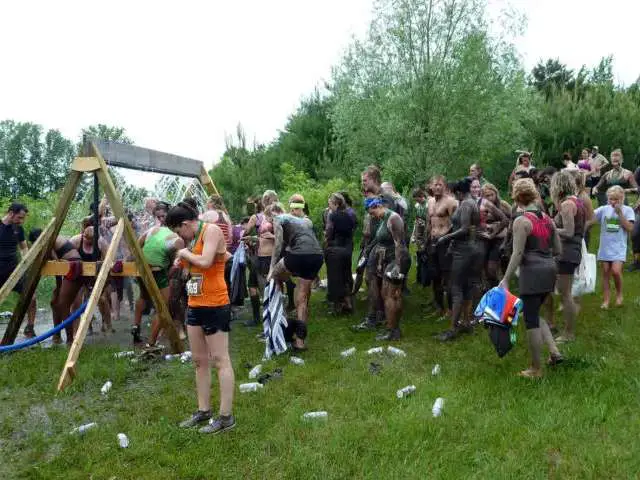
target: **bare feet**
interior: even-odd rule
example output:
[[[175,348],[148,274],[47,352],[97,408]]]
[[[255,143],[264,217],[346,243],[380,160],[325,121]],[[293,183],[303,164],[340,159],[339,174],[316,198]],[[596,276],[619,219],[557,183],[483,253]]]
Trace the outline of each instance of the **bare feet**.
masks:
[[[542,371],[538,369],[534,369],[530,368],[519,372],[518,376],[525,378],[538,379],[543,377]]]

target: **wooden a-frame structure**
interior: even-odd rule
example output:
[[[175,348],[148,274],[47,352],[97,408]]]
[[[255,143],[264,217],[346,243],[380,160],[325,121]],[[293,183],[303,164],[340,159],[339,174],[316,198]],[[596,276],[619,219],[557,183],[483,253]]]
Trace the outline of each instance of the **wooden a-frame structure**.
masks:
[[[26,274],[23,291],[0,345],[8,345],[14,342],[41,277],[48,275],[64,275],[68,269],[68,262],[48,261],[49,254],[61,229],[81,179],[85,173],[94,174],[95,188],[101,185],[118,222],[106,255],[102,262],[83,262],[82,275],[97,277],[85,310],[80,319],[76,334],[58,384],[59,392],[71,383],[76,374],[76,363],[90,323],[109,276],[139,276],[150,295],[162,326],[169,337],[173,353],[180,353],[184,348],[149,266],[145,261],[132,226],[126,215],[122,201],[108,172],[109,165],[137,170],[197,178],[208,194],[219,194],[202,162],[195,160],[133,146],[93,139],[84,139],[81,155],[73,160],[68,178],[52,219],[0,291],[0,303],[5,299],[22,276]],[[134,258],[134,262],[126,262],[120,274],[111,272],[119,242],[124,237]]]

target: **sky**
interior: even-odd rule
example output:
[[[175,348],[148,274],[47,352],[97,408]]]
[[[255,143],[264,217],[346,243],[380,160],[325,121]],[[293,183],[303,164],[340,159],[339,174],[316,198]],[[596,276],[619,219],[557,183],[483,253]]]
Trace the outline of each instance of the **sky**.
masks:
[[[204,1],[90,0],[21,0],[0,2],[0,110],[0,118],[34,122],[61,130],[65,136],[76,139],[83,127],[97,123],[124,126],[137,145],[199,159],[210,167],[225,151],[225,136],[234,133],[239,121],[244,127],[250,144],[270,142],[302,99],[330,78],[331,66],[337,64],[353,36],[364,36],[371,18],[371,0],[208,0]],[[528,71],[538,60],[556,56],[573,68],[595,65],[602,56],[614,54],[614,73],[618,81],[629,85],[640,76],[637,24],[640,13],[640,1],[623,0],[491,0],[495,12],[509,1],[528,17],[526,32],[516,42]]]

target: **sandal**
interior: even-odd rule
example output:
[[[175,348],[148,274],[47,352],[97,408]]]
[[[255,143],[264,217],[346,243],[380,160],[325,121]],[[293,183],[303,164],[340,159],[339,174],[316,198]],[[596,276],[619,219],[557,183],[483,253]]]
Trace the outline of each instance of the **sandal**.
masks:
[[[518,376],[525,378],[535,379],[539,379],[543,377],[542,371],[533,369],[527,369],[518,373]]]

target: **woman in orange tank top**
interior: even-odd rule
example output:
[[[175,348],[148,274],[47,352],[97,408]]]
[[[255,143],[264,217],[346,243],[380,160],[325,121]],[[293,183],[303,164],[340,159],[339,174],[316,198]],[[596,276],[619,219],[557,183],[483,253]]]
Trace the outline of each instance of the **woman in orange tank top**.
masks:
[[[176,256],[176,263],[189,270],[191,277],[187,284],[188,301],[187,330],[195,368],[198,403],[198,411],[179,425],[184,428],[189,428],[205,422],[210,421],[208,425],[199,429],[200,433],[220,433],[235,427],[235,419],[232,414],[232,407],[234,384],[234,374],[228,350],[228,333],[230,329],[231,313],[224,273],[225,262],[229,258],[223,233],[217,225],[206,223],[198,220],[198,212],[189,204],[182,202],[168,212],[165,224],[181,237],[190,248],[179,250]],[[213,420],[210,402],[211,378],[210,361],[217,370],[220,389],[220,403],[219,416]]]

